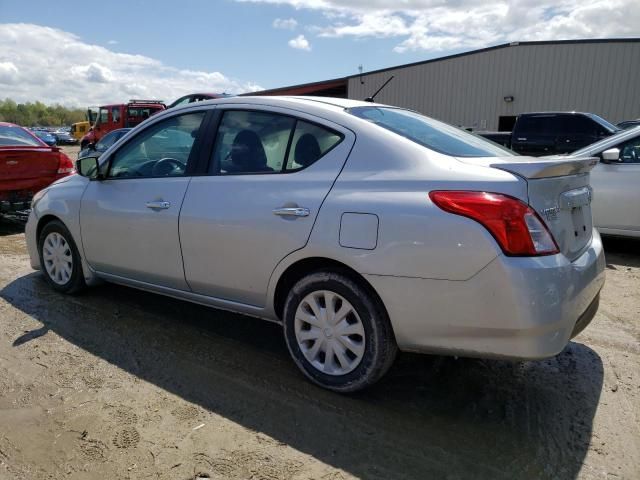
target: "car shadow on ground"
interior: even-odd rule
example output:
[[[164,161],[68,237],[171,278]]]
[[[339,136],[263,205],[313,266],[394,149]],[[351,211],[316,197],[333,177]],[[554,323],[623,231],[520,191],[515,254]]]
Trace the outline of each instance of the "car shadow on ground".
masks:
[[[620,265],[630,267],[640,267],[640,238],[631,238],[608,236],[603,236],[603,242],[607,264],[609,268],[614,265]]]
[[[603,365],[599,356],[587,346],[573,342],[556,358],[534,362],[489,361],[403,354],[382,382],[361,394],[343,396],[309,385],[290,360],[278,325],[119,286],[105,285],[72,298],[54,293],[37,272],[17,279],[0,291],[0,297],[44,325],[13,340],[14,348],[29,348],[31,340],[52,331],[81,348],[142,379],[254,431],[260,432],[360,478],[388,479],[419,478],[541,478],[572,479],[577,476],[589,447],[593,421],[603,383]]]

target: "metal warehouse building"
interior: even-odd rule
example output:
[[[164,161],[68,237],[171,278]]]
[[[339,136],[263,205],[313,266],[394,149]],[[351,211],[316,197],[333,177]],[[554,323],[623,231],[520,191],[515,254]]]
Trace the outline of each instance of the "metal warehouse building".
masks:
[[[510,130],[518,113],[540,111],[581,111],[595,113],[614,123],[630,119],[640,118],[640,38],[534,42],[516,42],[483,49],[331,80],[258,92],[259,95],[319,95],[363,99],[371,95],[393,75],[393,80],[377,95],[376,102],[410,108],[452,124],[484,130]]]

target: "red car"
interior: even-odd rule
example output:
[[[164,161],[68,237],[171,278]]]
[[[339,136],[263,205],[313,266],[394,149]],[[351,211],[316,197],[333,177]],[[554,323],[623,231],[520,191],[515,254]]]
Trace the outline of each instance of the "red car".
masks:
[[[0,213],[6,213],[29,209],[31,199],[35,193],[57,180],[75,172],[73,161],[57,147],[48,146],[29,131],[15,124],[0,122]]]

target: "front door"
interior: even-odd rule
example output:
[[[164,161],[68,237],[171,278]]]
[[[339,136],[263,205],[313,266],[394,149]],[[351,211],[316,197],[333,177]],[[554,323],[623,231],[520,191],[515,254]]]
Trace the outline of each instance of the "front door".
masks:
[[[182,263],[178,227],[180,210],[190,178],[188,174],[194,157],[194,146],[199,128],[205,114],[201,111],[166,118],[147,127],[111,154],[107,160],[110,164],[105,180],[91,182],[83,195],[80,216],[82,243],[87,261],[96,271],[171,288],[187,290]]]
[[[290,253],[305,246],[320,207],[342,167],[354,142],[354,133],[336,125],[320,123],[298,112],[294,116],[284,109],[258,110],[242,110],[236,107],[223,110],[210,161],[209,175],[194,177],[185,196],[180,222],[180,235],[187,281],[194,292],[222,299],[260,307],[264,306],[269,279],[277,264]]]

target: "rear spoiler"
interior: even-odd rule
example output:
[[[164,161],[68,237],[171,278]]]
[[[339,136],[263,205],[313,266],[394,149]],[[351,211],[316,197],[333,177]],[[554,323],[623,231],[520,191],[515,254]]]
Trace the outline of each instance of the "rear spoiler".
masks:
[[[537,159],[524,157],[522,161],[496,162],[489,165],[491,167],[507,171],[513,173],[526,179],[534,179],[575,175],[589,172],[598,163],[599,159],[595,157],[575,158],[564,157]]]

